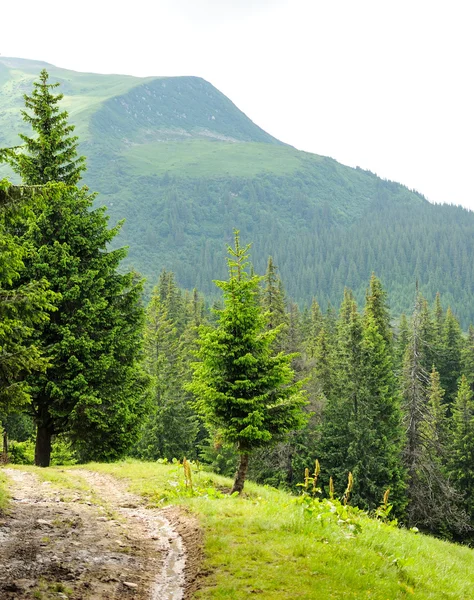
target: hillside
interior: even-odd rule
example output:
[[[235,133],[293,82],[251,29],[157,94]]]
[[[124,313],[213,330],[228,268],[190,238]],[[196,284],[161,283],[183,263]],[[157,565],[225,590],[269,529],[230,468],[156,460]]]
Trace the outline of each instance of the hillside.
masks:
[[[212,85],[197,77],[151,77],[147,78],[79,73],[32,61],[0,57],[0,147],[18,143],[17,132],[26,130],[19,117],[23,93],[30,91],[33,79],[45,65],[65,95],[64,104],[77,128],[89,168],[84,182],[101,193],[97,202],[108,206],[112,220],[127,219],[118,243],[130,245],[128,263],[147,276],[151,287],[164,267],[175,272],[180,284],[188,288],[197,287],[208,295],[215,292],[211,279],[225,275],[225,264],[222,258],[235,226],[241,230],[243,241],[254,241],[253,255],[258,272],[264,270],[268,255],[273,255],[290,296],[305,304],[315,296],[321,304],[338,303],[345,285],[352,287],[361,302],[372,270],[378,274],[389,292],[394,315],[411,308],[416,278],[429,301],[439,291],[446,306],[450,304],[465,326],[474,319],[474,234],[474,213],[452,206],[432,206],[420,195],[399,184],[382,180],[372,173],[343,166],[332,159],[294,150],[263,131]]]
[[[466,600],[472,597],[474,555],[471,549],[391,526],[333,501],[294,498],[283,492],[249,483],[243,497],[230,497],[225,492],[231,481],[193,467],[193,489],[185,486],[182,466],[134,462],[95,464],[84,467],[41,469],[21,466],[4,470],[13,496],[7,515],[0,522],[3,574],[0,578],[0,590],[5,600],[60,597],[101,600],[112,596],[128,598],[179,597],[191,598],[240,600],[256,594],[266,600],[332,598],[337,600],[370,598],[376,600],[412,598],[422,600]],[[24,561],[18,561],[18,556],[29,557]]]

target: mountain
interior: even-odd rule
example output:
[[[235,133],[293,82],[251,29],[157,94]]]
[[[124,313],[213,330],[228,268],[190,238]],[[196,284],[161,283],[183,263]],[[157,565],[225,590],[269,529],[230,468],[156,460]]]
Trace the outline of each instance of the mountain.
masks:
[[[128,263],[148,277],[150,287],[155,283],[162,268],[174,271],[180,284],[188,288],[196,287],[208,294],[216,293],[211,279],[226,277],[225,244],[231,241],[233,228],[240,228],[242,241],[253,241],[252,255],[257,272],[263,272],[269,254],[275,258],[289,296],[303,304],[316,297],[322,305],[339,303],[344,286],[352,287],[361,303],[370,274],[374,270],[387,288],[394,315],[411,309],[417,279],[423,294],[431,301],[438,290],[446,306],[450,305],[465,326],[474,319],[474,213],[458,207],[430,204],[421,194],[364,170],[348,168],[332,159],[299,151],[269,135],[250,120],[233,103],[209,83],[198,77],[137,77],[73,72],[37,61],[0,57],[0,147],[18,144],[17,132],[28,131],[20,117],[24,93],[29,93],[40,70],[46,68],[65,96],[63,102],[81,140],[81,150],[88,158],[87,185],[100,193],[96,202],[107,205],[113,222],[126,218],[119,242],[130,246]],[[0,177],[8,174],[5,167],[0,168]]]

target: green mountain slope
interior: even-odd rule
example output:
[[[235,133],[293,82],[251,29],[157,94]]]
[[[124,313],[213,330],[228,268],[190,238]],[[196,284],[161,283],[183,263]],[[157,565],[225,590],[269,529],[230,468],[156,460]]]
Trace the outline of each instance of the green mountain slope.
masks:
[[[181,285],[214,294],[212,279],[225,275],[224,253],[235,226],[242,230],[242,239],[254,241],[253,255],[257,270],[263,271],[269,253],[274,256],[290,296],[305,304],[314,296],[323,304],[339,301],[345,284],[353,288],[361,302],[370,273],[375,270],[389,291],[394,314],[411,308],[416,278],[423,293],[430,299],[440,290],[445,305],[450,304],[465,325],[474,319],[474,214],[458,207],[430,205],[421,195],[362,170],[345,167],[331,159],[298,151],[276,140],[253,123],[236,106],[209,83],[197,77],[136,77],[79,73],[36,62],[2,57],[0,61],[0,147],[18,143],[17,132],[26,130],[19,116],[23,93],[30,91],[33,79],[44,66],[61,85],[65,106],[76,126],[89,167],[85,182],[100,193],[98,203],[108,205],[112,220],[127,219],[119,241],[130,246],[128,263],[144,273],[152,286],[162,268],[174,270]],[[7,174],[6,168],[0,168],[0,176]]]

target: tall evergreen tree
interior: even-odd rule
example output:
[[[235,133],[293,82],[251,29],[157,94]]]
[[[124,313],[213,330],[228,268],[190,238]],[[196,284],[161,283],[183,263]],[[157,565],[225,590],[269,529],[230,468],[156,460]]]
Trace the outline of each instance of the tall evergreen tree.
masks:
[[[198,420],[188,401],[188,393],[182,388],[188,379],[187,370],[183,364],[181,341],[176,325],[168,313],[169,295],[165,294],[164,302],[160,298],[160,285],[155,287],[147,312],[147,317],[144,337],[145,367],[152,380],[151,394],[152,398],[152,409],[144,423],[136,450],[139,457],[148,460],[183,458],[198,458],[195,444],[198,431]],[[198,307],[194,310],[199,313]]]
[[[31,248],[22,277],[25,282],[47,279],[52,290],[60,295],[56,311],[49,314],[49,321],[36,328],[34,336],[35,342],[50,362],[47,372],[31,380],[32,413],[37,424],[36,465],[49,466],[52,435],[66,431],[79,445],[83,458],[113,458],[122,454],[133,440],[144,408],[143,404],[146,379],[138,365],[141,355],[141,333],[143,322],[143,310],[140,299],[142,286],[133,273],[118,274],[118,266],[126,253],[125,249],[110,251],[106,248],[118,231],[118,227],[108,229],[105,209],[92,210],[93,197],[83,190],[61,184],[49,184],[43,191],[44,204],[36,219],[35,227],[25,233],[24,240]]]
[[[44,68],[39,75],[39,82],[34,82],[34,89],[31,95],[24,95],[26,109],[21,112],[24,121],[30,124],[37,136],[29,137],[20,133],[24,145],[15,149],[2,151],[3,160],[9,163],[15,172],[19,174],[26,185],[39,185],[54,181],[74,185],[78,183],[85,168],[85,157],[77,155],[78,137],[71,135],[75,127],[68,123],[68,113],[60,110],[58,104],[63,98],[63,94],[54,94],[53,90],[58,87],[59,83],[49,83],[49,74]]]
[[[399,327],[395,348],[395,357],[394,364],[397,374],[401,374],[403,368],[403,364],[406,351],[407,347],[408,347],[410,334],[408,320],[405,314],[403,313],[400,318],[400,322]]]
[[[54,310],[53,302],[56,296],[48,289],[46,280],[27,282],[20,286],[16,284],[24,270],[23,261],[27,254],[27,250],[11,232],[28,225],[31,218],[31,191],[21,191],[11,186],[7,181],[3,180],[0,184],[0,420],[29,401],[29,387],[25,378],[30,372],[46,370],[47,361],[41,355],[40,350],[31,338],[34,328],[48,320],[48,311]]]
[[[417,526],[436,533],[461,532],[467,528],[466,514],[461,509],[459,496],[451,485],[445,468],[446,450],[446,427],[445,410],[441,403],[444,392],[439,384],[439,375],[434,368],[430,376],[424,368],[426,345],[422,337],[425,331],[423,327],[425,302],[421,295],[417,293],[409,343],[405,355],[402,383],[404,421],[406,432],[406,443],[403,456],[408,476],[407,494],[408,498],[407,521],[410,526]]]
[[[450,468],[454,483],[457,488],[464,498],[466,508],[470,516],[471,522],[474,526],[474,404],[473,393],[465,376],[461,376],[455,401],[452,408],[452,441],[450,463]]]
[[[288,333],[286,326],[287,326],[289,321],[286,309],[285,295],[282,282],[278,274],[278,270],[271,257],[269,256],[266,273],[262,280],[263,288],[260,296],[263,309],[268,312],[268,328],[273,329],[280,326],[280,331],[275,340],[274,344],[274,348],[277,352],[283,350]]]
[[[37,425],[35,463],[41,466],[49,466],[52,436],[66,431],[83,459],[99,458],[112,459],[124,453],[133,439],[144,409],[144,393],[148,380],[138,365],[141,355],[141,330],[143,322],[143,312],[140,299],[142,286],[133,273],[119,274],[117,268],[126,253],[125,249],[109,251],[107,247],[118,231],[118,227],[108,230],[104,209],[92,210],[93,196],[75,187],[84,168],[84,159],[77,156],[77,139],[70,136],[73,129],[67,122],[67,112],[60,112],[57,105],[62,96],[51,93],[56,84],[48,84],[48,75],[44,70],[31,96],[25,96],[26,107],[34,113],[23,112],[24,119],[31,124],[37,136],[33,139],[23,135],[27,153],[7,152],[7,158],[26,184],[43,186],[40,193],[41,201],[34,204],[35,226],[14,231],[29,248],[20,284],[27,285],[35,281],[46,280],[57,295],[56,312],[49,311],[49,321],[34,329],[33,340],[50,364],[45,373],[30,379],[31,412]]]
[[[337,327],[337,337],[335,348],[331,349],[321,345],[318,353],[322,364],[326,364],[326,371],[324,379],[328,382],[325,388],[327,399],[323,414],[321,449],[320,453],[323,481],[327,484],[331,475],[337,490],[343,490],[346,483],[348,473],[353,468],[348,459],[348,450],[351,443],[350,430],[351,424],[358,413],[361,389],[362,361],[361,345],[362,339],[362,322],[354,299],[351,291],[346,289],[340,311]]]
[[[386,343],[388,348],[391,348],[392,339],[393,337],[390,325],[390,318],[389,309],[387,303],[387,293],[383,288],[380,280],[372,273],[368,288],[366,294],[365,315],[373,320],[374,324],[377,328],[378,332],[383,338]]]
[[[444,326],[444,321],[445,317],[441,302],[441,297],[439,292],[437,292],[435,299],[433,314],[434,312],[434,332],[435,344],[439,344],[442,338]]]
[[[440,356],[439,351],[439,343],[440,339],[436,337],[436,330],[431,311],[427,300],[419,294],[419,338],[422,344],[422,357],[423,355],[422,363],[424,370],[429,373],[433,365],[438,365]]]
[[[462,372],[462,353],[464,342],[460,326],[458,321],[452,312],[448,307],[445,318],[442,339],[442,344],[438,361],[438,369],[440,373],[441,381],[442,386],[446,393],[445,400],[449,405],[455,400],[457,392],[459,379]]]
[[[314,356],[315,345],[323,326],[323,315],[317,301],[313,298],[310,310],[310,314],[309,325],[307,333],[304,337],[304,346],[306,353],[310,358]]]
[[[431,423],[431,427],[434,439],[439,450],[438,455],[444,464],[446,463],[449,440],[449,423],[446,406],[443,401],[445,393],[441,385],[439,373],[433,366],[430,376],[429,400]]]
[[[392,501],[398,512],[402,513],[406,504],[405,495],[405,474],[401,458],[401,453],[403,438],[401,423],[400,399],[396,387],[393,371],[389,332],[386,323],[380,319],[380,314],[372,312],[370,305],[372,301],[368,296],[363,325],[361,347],[361,388],[358,394],[357,410],[350,421],[348,459],[354,478],[353,502],[362,507],[373,510],[380,504],[380,500],[387,488],[390,488]]]
[[[462,371],[474,392],[474,326],[470,324],[464,346],[462,350]]]
[[[294,373],[290,367],[292,356],[281,353],[273,355],[272,345],[279,329],[269,330],[258,300],[259,283],[261,278],[255,275],[250,276],[247,271],[249,246],[241,247],[237,231],[234,248],[229,247],[229,280],[215,282],[224,294],[224,308],[218,312],[217,328],[201,328],[198,357],[202,360],[195,365],[193,381],[190,387],[196,397],[196,406],[211,427],[217,427],[221,432],[224,440],[236,446],[240,459],[232,491],[242,492],[248,467],[249,455],[258,448],[270,445],[292,430],[302,425],[305,419],[302,410],[306,401],[301,391],[301,384],[294,382]]]

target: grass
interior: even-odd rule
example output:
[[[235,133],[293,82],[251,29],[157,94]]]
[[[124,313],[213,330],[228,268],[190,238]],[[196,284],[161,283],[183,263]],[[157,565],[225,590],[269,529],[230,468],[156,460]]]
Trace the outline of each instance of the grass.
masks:
[[[313,512],[304,509],[304,504],[286,493],[247,482],[244,498],[230,497],[224,492],[230,488],[231,480],[203,471],[195,471],[193,475],[194,493],[185,487],[182,466],[126,461],[113,464],[92,464],[85,467],[126,480],[131,491],[144,497],[150,506],[181,505],[196,514],[204,532],[206,556],[202,586],[194,597],[209,600],[213,599],[238,600],[257,594],[264,600],[311,599],[395,600],[409,598],[440,600],[466,600],[472,597],[474,582],[474,555],[471,549],[405,530],[394,528],[369,518],[365,514],[325,502],[310,503]],[[86,484],[74,473],[75,467],[42,469],[23,466],[58,487],[85,491]],[[0,483],[5,480],[0,470]]]
[[[88,468],[127,480],[132,491],[145,497],[151,505],[177,504],[187,507],[197,516],[205,533],[206,577],[196,597],[204,599],[245,599],[254,593],[268,600],[332,598],[337,599],[353,599],[392,600],[405,598],[461,600],[471,598],[474,584],[474,555],[471,549],[400,529],[393,528],[371,519],[362,513],[334,514],[327,504],[321,504],[310,517],[291,495],[247,482],[245,498],[232,498],[215,491],[230,486],[230,480],[205,472],[194,473],[194,482],[198,494],[193,497],[186,492],[180,467],[130,461],[116,464],[92,464]]]
[[[5,474],[0,469],[0,514],[5,511],[8,505],[9,499],[9,495],[7,485],[7,478]]]
[[[303,166],[303,154],[293,148],[262,143],[231,143],[194,139],[186,141],[155,142],[133,146],[127,150],[124,156],[133,169],[134,174],[145,175],[163,175],[167,173],[193,178],[204,177],[221,177],[226,176],[253,177],[263,172],[276,173],[280,175],[293,173]]]

